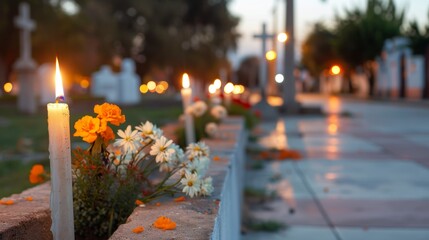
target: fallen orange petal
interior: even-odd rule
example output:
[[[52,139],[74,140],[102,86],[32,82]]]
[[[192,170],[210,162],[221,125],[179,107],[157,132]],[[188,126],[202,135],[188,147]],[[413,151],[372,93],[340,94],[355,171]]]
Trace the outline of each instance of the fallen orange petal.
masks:
[[[135,228],[131,231],[134,233],[138,234],[144,231],[144,227],[143,226],[139,226]]]
[[[161,206],[161,204],[162,203],[158,202],[157,201],[156,206]]]
[[[2,200],[1,202],[0,200],[0,204],[7,205],[13,205],[14,203],[14,201],[12,200],[5,200],[7,201]]]
[[[163,216],[160,216],[153,224],[153,226],[159,229],[166,230],[172,230],[176,229],[176,223],[167,217]]]
[[[213,159],[215,161],[219,161],[220,159],[220,157],[218,156],[214,156]]]
[[[179,197],[178,197],[173,200],[176,202],[182,202],[186,200],[187,199],[183,196]]]
[[[24,199],[28,201],[33,201],[33,197],[29,196]]]
[[[142,201],[137,199],[135,202],[136,205],[140,205],[144,204]]]

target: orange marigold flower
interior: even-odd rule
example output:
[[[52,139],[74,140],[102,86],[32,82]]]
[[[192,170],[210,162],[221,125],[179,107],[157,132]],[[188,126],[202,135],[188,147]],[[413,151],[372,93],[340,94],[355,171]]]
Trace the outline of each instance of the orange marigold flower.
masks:
[[[176,229],[176,223],[167,217],[163,216],[160,216],[153,224],[153,226],[159,229],[166,230],[172,230]]]
[[[76,131],[73,136],[77,136],[82,137],[84,141],[90,143],[94,142],[97,138],[97,133],[99,132],[100,126],[100,119],[91,117],[92,116],[85,116],[80,119],[74,124],[74,129],[75,127]]]
[[[142,226],[138,226],[136,227],[131,231],[134,233],[138,234],[144,231],[144,227]]]
[[[43,182],[44,180],[43,174],[45,173],[43,165],[39,164],[35,164],[30,171],[29,180],[31,184],[35,184]]]
[[[116,138],[115,137],[113,130],[108,126],[107,126],[105,131],[100,133],[103,139],[107,142]]]
[[[182,202],[186,200],[187,199],[183,196],[182,196],[175,198],[174,201],[177,202]]]
[[[140,200],[138,198],[135,202],[136,205],[140,205],[145,204]]]
[[[33,201],[33,197],[29,196],[24,199],[27,201]]]
[[[117,105],[108,103],[105,103],[101,105],[95,105],[94,108],[94,112],[99,115],[97,115],[98,118],[103,119],[112,124],[118,126],[123,123],[125,122],[125,115],[121,115],[121,110]]]

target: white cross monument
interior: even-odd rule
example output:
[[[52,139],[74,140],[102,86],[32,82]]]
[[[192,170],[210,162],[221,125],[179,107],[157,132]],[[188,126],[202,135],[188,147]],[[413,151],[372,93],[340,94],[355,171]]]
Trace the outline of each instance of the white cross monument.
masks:
[[[21,3],[19,6],[19,16],[14,19],[14,23],[20,30],[20,55],[19,59],[15,62],[14,67],[17,73],[17,77],[19,82],[18,107],[20,111],[25,113],[32,114],[36,112],[36,104],[35,97],[34,84],[36,65],[35,61],[31,57],[31,31],[34,30],[36,25],[35,22],[30,19],[30,11],[28,3]]]
[[[266,42],[268,40],[270,40],[274,38],[274,34],[268,34],[266,30],[266,25],[264,22],[262,25],[262,33],[260,34],[256,34],[252,37],[259,39],[261,39],[262,43],[262,52],[260,64],[259,79],[260,86],[261,92],[261,101],[266,101],[266,96],[267,76],[267,62],[265,58],[265,55],[267,51]]]
[[[266,25],[264,22],[262,25],[262,34],[256,34],[252,37],[259,39],[261,39],[262,43],[262,55],[260,61],[259,80],[261,99],[261,101],[254,105],[254,109],[260,110],[263,118],[268,120],[277,119],[278,115],[277,111],[267,103],[267,93],[266,95],[267,87],[267,61],[265,55],[267,50],[266,43],[267,40],[271,40],[274,38],[274,34],[268,34],[266,30]]]

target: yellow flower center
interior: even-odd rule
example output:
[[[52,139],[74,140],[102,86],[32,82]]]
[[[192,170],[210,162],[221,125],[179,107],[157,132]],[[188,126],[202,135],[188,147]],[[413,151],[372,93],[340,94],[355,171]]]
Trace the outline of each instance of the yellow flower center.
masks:
[[[190,181],[186,184],[190,187],[194,186],[193,185],[193,182]]]

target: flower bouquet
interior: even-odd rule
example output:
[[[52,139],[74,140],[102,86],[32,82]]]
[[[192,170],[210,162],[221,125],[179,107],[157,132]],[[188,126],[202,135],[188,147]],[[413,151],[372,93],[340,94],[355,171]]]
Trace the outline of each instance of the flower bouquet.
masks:
[[[186,113],[191,115],[194,119],[194,128],[197,142],[198,141],[204,138],[215,138],[218,132],[218,126],[221,121],[228,115],[226,109],[221,105],[216,104],[209,107],[210,106],[200,99],[191,105],[186,109]],[[181,146],[185,146],[185,137],[184,128],[179,128],[177,132],[178,137],[178,141]]]
[[[90,145],[87,150],[78,148],[73,151],[72,166],[73,170],[73,193],[75,224],[76,235],[84,238],[109,237],[119,225],[124,223],[135,207],[136,201],[140,204],[149,202],[163,196],[183,192],[190,197],[210,195],[213,190],[211,177],[203,178],[210,162],[209,149],[204,143],[195,143],[188,145],[185,152],[180,147],[164,136],[162,130],[155,125],[148,121],[134,128],[127,126],[124,130],[118,129],[117,134],[117,140],[111,125],[118,127],[125,122],[125,116],[121,114],[121,109],[113,104],[106,103],[94,106],[95,117],[85,115],[74,124],[75,131],[74,136],[79,137]]]

